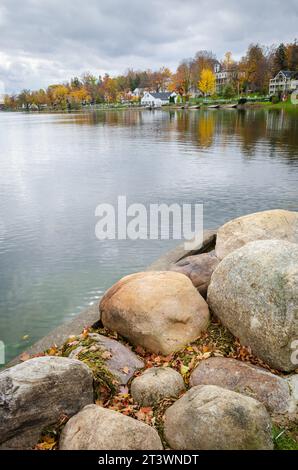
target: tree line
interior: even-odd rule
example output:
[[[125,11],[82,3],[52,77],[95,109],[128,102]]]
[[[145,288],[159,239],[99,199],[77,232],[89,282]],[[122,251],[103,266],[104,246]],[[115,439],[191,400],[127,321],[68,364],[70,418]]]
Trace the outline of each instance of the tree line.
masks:
[[[157,71],[128,69],[125,74],[113,77],[108,74],[101,76],[96,76],[88,72],[79,77],[74,77],[68,82],[50,85],[47,89],[42,89],[33,91],[25,89],[18,94],[5,95],[4,106],[9,109],[32,108],[40,109],[46,107],[61,109],[77,109],[84,105],[106,103],[138,103],[140,98],[139,94],[133,92],[137,89],[155,91],[175,91],[185,99],[189,99],[190,94],[199,90],[206,95],[212,95],[216,93],[214,72],[216,68],[229,72],[229,82],[219,92],[226,97],[244,93],[257,92],[264,94],[268,92],[269,79],[273,77],[281,70],[298,71],[298,43],[296,39],[292,42],[287,44],[282,43],[277,46],[263,46],[259,44],[250,44],[245,55],[238,61],[234,59],[231,52],[227,52],[222,60],[218,61],[216,55],[211,51],[198,51],[194,57],[182,60],[174,73],[167,67],[162,67]]]

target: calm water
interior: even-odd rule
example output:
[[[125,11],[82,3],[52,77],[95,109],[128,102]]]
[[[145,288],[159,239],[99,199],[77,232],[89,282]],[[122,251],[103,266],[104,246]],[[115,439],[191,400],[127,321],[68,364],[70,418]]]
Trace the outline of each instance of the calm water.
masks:
[[[215,227],[229,219],[247,213],[275,207],[297,210],[298,180],[298,113],[256,110],[243,112],[234,110],[186,111],[143,111],[133,110],[61,115],[49,115],[0,113],[0,339],[6,343],[6,360],[12,357],[65,320],[70,318],[99,298],[104,290],[124,274],[141,269],[178,241],[98,241],[95,237],[95,207],[101,202],[116,203],[118,195],[126,195],[129,203],[187,203],[204,202],[204,228]]]

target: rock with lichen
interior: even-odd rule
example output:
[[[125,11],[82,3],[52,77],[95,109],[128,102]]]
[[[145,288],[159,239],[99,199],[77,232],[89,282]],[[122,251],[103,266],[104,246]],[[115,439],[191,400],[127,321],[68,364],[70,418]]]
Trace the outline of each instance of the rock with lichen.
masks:
[[[31,359],[8,369],[0,373],[0,409],[1,413],[0,426],[0,447],[6,449],[28,449],[36,443],[43,428],[57,422],[63,413],[69,417],[76,413],[86,405],[93,402],[93,379],[91,370],[83,363],[74,359],[45,356]]]
[[[223,388],[211,385],[203,385],[191,388],[186,394],[167,409],[164,418],[164,435],[171,448],[179,450],[273,450],[273,445],[271,433],[271,421],[268,413],[264,405],[252,398]]]
[[[243,345],[249,346],[254,354],[274,368],[286,371],[296,370],[295,352],[293,348],[298,337],[298,244],[282,240],[260,240],[251,242],[227,255],[216,268],[211,278],[207,299],[210,309]]]

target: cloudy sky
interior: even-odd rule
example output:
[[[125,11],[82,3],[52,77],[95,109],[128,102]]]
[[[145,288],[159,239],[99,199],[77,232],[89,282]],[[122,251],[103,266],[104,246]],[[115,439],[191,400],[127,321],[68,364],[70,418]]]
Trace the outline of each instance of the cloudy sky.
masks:
[[[298,4],[296,0],[134,0],[0,0],[0,80],[5,87],[5,92],[16,92],[24,88],[40,88],[56,82],[66,80],[85,71],[89,71],[97,75],[107,72],[112,74],[124,72],[128,68],[157,68],[164,64],[174,69],[181,59],[193,56],[197,50],[204,49],[213,50],[220,59],[227,50],[232,50],[236,58],[240,57],[252,41],[267,44],[292,41],[298,34]]]

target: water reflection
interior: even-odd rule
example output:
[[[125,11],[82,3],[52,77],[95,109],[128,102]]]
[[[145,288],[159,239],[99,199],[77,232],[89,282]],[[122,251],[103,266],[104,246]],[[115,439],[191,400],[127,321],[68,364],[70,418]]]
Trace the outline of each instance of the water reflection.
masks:
[[[290,160],[298,160],[298,111],[254,109],[250,110],[232,110],[174,110],[167,111],[157,110],[153,111],[131,110],[127,111],[123,110],[97,111],[65,115],[58,121],[62,125],[73,123],[77,125],[88,126],[92,125],[97,126],[124,127],[143,126],[153,124],[155,133],[162,132],[165,139],[171,140],[173,132],[180,141],[190,141],[200,149],[206,149],[215,145],[228,145],[232,142],[238,143],[241,151],[246,157],[254,157],[260,143],[267,148],[272,157],[277,153]]]
[[[104,290],[123,275],[143,268],[178,242],[169,240],[156,241],[107,240],[100,243],[95,236],[95,207],[104,202],[116,204],[118,195],[127,195],[128,204],[138,202],[147,206],[151,203],[204,203],[204,228],[214,228],[234,217],[247,213],[276,207],[297,210],[298,128],[298,113],[254,109],[249,111],[227,110],[158,110],[154,111],[133,109],[128,111],[89,112],[72,114],[46,114],[0,113],[0,339],[6,342],[8,359],[98,298]],[[28,335],[29,339],[25,344],[21,337]]]

